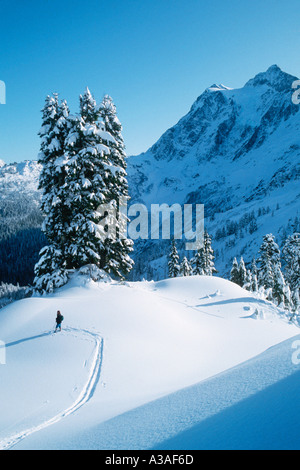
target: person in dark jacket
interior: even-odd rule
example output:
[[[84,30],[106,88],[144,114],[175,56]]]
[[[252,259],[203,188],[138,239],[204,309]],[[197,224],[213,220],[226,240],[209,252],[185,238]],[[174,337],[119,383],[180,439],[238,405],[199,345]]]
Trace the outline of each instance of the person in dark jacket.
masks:
[[[64,319],[64,317],[62,316],[60,311],[57,311],[56,324],[55,332],[57,332],[57,330],[61,331],[62,327],[62,323]]]

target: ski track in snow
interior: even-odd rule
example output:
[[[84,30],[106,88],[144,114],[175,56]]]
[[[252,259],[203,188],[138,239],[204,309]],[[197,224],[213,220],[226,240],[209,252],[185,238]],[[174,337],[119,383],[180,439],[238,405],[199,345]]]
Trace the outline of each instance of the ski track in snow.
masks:
[[[74,328],[68,327],[63,330],[66,332],[74,332],[84,334],[91,337],[95,343],[95,346],[91,369],[87,383],[74,403],[70,407],[48,420],[39,425],[25,430],[1,441],[0,442],[0,450],[8,450],[27,437],[52,425],[73,414],[86,404],[93,396],[100,377],[103,358],[103,339],[99,334],[82,329],[81,330]]]

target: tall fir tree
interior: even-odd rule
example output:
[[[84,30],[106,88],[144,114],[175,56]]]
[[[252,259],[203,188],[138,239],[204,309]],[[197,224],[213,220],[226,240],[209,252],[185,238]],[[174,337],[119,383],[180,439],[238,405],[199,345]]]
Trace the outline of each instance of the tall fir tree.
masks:
[[[98,120],[98,113],[96,101],[92,95],[88,87],[86,87],[85,92],[81,95],[79,97],[79,103],[80,115],[82,119],[85,124],[93,124],[97,122]]]
[[[49,245],[43,248],[40,253],[40,258],[34,269],[35,274],[34,283],[36,291],[41,292],[51,292],[57,287],[59,287],[67,281],[67,273],[64,253],[66,229],[68,213],[65,203],[65,163],[64,159],[65,139],[67,132],[69,111],[66,101],[59,104],[57,93],[52,96],[47,96],[45,105],[42,111],[42,125],[39,135],[41,138],[41,150],[39,156],[39,162],[42,166],[42,170],[40,176],[39,187],[42,191],[42,196],[41,209],[44,216],[44,222],[42,228],[48,241]]]
[[[116,110],[111,98],[105,97],[100,108],[87,87],[79,102],[80,112],[78,116],[70,116],[66,101],[59,104],[57,95],[48,96],[43,111],[43,124],[40,132],[41,142],[40,162],[42,166],[40,187],[43,191],[42,208],[45,216],[44,231],[50,244],[41,251],[40,259],[35,268],[35,282],[37,290],[49,292],[67,282],[69,270],[79,269],[95,273],[101,269],[112,273],[121,278],[132,269],[133,262],[129,256],[133,243],[124,235],[128,220],[123,213],[119,217],[119,201],[127,203],[128,189],[124,143],[121,133],[122,127],[116,115]],[[107,236],[107,225],[111,222],[115,225],[116,237]],[[112,209],[107,220],[103,207]]]
[[[172,240],[170,253],[169,254],[168,269],[170,278],[176,278],[180,273],[180,261],[177,249],[175,240]]]
[[[126,230],[128,219],[126,214],[122,213],[121,206],[129,201],[127,174],[126,170],[127,166],[125,148],[122,132],[122,126],[117,116],[116,106],[110,96],[105,95],[101,104],[98,109],[99,115],[104,125],[105,131],[109,133],[113,138],[106,143],[109,149],[109,160],[110,170],[109,177],[106,183],[108,190],[106,201],[110,206],[114,215],[115,237],[107,238],[105,242],[105,256],[106,256],[104,269],[120,278],[129,273],[134,265],[133,261],[130,257],[130,254],[133,250],[133,241],[126,236]]]
[[[242,256],[240,260],[239,271],[239,285],[244,288],[247,282],[247,272],[245,264],[243,257]]]
[[[251,268],[252,276],[256,276],[257,278],[258,272],[256,263],[256,259],[254,257],[252,261]]]
[[[274,285],[274,280],[275,268],[280,262],[280,251],[278,246],[275,241],[275,237],[271,234],[268,234],[263,237],[263,242],[259,250],[260,254],[259,263],[259,286],[262,286],[266,289],[272,289]]]
[[[204,270],[203,268],[204,264],[203,255],[203,251],[204,250],[201,249],[197,250],[194,256],[191,261],[192,269],[192,274],[195,275],[204,275]]]
[[[293,320],[295,316],[296,316],[300,314],[300,301],[299,290],[297,289],[293,292],[292,293],[291,306],[291,310],[292,314],[290,320]]]
[[[285,266],[285,276],[288,283],[290,287],[292,292],[300,291],[300,233],[295,233],[288,237],[283,248],[283,254],[286,265]]]
[[[180,275],[186,277],[191,275],[192,269],[191,265],[189,261],[186,256],[184,256],[180,265]]]
[[[110,176],[108,160],[109,152],[106,142],[113,138],[108,133],[99,130],[96,103],[87,87],[84,94],[80,96],[80,115],[70,117],[70,127],[66,142],[66,150],[68,162],[68,175],[67,179],[69,207],[72,214],[72,222],[69,228],[69,243],[67,255],[67,264],[70,269],[78,269],[88,265],[94,265],[100,269],[104,268],[105,249],[104,245],[105,235],[104,229],[101,223],[103,216],[98,210],[100,205],[105,204],[108,193],[107,182]]]
[[[273,299],[277,304],[279,306],[283,308],[288,309],[291,307],[291,294],[290,289],[284,278],[283,274],[279,265],[275,266],[274,285],[272,291],[272,295]]]
[[[245,289],[251,292],[253,291],[253,278],[252,273],[250,269],[248,269],[247,271],[246,269],[246,274],[245,281],[243,287]]]
[[[257,276],[256,274],[252,274],[252,286],[251,288],[252,292],[258,292],[258,281]]]
[[[203,274],[208,276],[212,276],[213,274],[217,273],[214,262],[214,252],[212,248],[212,242],[211,237],[205,229],[204,234],[204,244],[202,249],[201,247],[202,252],[203,266]]]
[[[239,267],[239,266],[236,256],[233,260],[232,269],[231,268],[230,278],[231,282],[236,283],[234,284],[240,285]]]
[[[256,259],[254,258],[253,258],[251,267],[252,281],[252,289],[250,289],[254,292],[257,292],[258,290],[258,271],[256,263]]]
[[[205,229],[204,234],[203,246],[198,249],[191,262],[194,275],[204,275],[211,276],[217,272],[214,263],[214,252],[212,248],[211,237]]]
[[[271,234],[268,234],[263,237],[263,242],[260,248],[259,271],[259,286],[267,290],[267,298],[274,301],[279,305],[289,307],[290,299],[289,301],[290,294],[282,273],[281,269],[280,250],[278,245],[275,241],[275,237]]]

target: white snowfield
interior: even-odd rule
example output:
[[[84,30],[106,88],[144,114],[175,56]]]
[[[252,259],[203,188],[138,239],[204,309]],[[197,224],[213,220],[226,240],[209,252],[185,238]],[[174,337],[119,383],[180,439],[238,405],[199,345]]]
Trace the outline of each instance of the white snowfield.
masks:
[[[299,436],[300,426],[300,367],[295,360],[299,328],[271,303],[262,300],[228,281],[215,277],[195,276],[157,282],[124,283],[106,282],[84,284],[77,278],[55,295],[25,299],[0,310],[0,340],[5,343],[6,364],[0,366],[0,449],[239,449],[300,448]],[[63,331],[53,334],[57,309],[64,315]]]

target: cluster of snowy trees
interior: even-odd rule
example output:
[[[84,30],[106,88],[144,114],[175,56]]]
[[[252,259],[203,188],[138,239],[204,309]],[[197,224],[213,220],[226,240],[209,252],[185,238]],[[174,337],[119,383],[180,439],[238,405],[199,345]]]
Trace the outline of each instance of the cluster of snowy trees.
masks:
[[[175,240],[172,241],[171,248],[168,259],[168,265],[169,277],[172,278],[180,276],[201,275],[206,275],[211,276],[217,272],[214,263],[214,252],[212,248],[212,242],[211,237],[206,230],[204,233],[204,240],[203,247],[198,250],[195,254],[193,258],[189,260],[185,255],[181,261],[180,260]]]
[[[41,207],[44,218],[42,229],[49,244],[40,251],[40,258],[35,267],[34,287],[39,293],[50,292],[66,283],[70,273],[76,270],[92,273],[94,278],[102,277],[103,273],[109,273],[120,279],[132,270],[133,262],[128,254],[133,250],[132,241],[117,236],[124,227],[124,220],[117,217],[120,198],[128,197],[125,147],[121,132],[122,128],[112,99],[107,94],[99,106],[88,89],[80,97],[80,109],[78,115],[71,115],[66,100],[59,102],[57,93],[47,97],[43,111],[43,122],[39,133],[41,140],[41,149],[38,162],[42,165],[39,188],[43,191]],[[116,226],[115,237],[106,237],[107,227],[103,222],[107,214],[100,211],[99,206],[115,209],[116,217],[112,222]]]
[[[29,289],[25,287],[20,287],[19,284],[15,285],[9,283],[5,283],[1,282],[0,285],[0,308],[1,308],[9,304],[14,301],[19,300],[25,297],[30,294],[30,289]]]
[[[259,251],[259,256],[257,260],[254,257],[250,268],[247,268],[242,256],[239,262],[234,258],[230,276],[230,280],[235,283],[251,292],[259,292],[264,298],[273,302],[278,306],[292,313],[292,318],[295,314],[300,313],[300,233],[296,232],[287,238],[282,250],[283,258],[281,260],[281,251],[272,234],[265,235]],[[190,260],[185,256],[181,260],[176,246],[175,240],[172,241],[171,248],[168,257],[168,263],[169,277],[172,278],[180,276],[201,275],[206,275],[210,276],[217,273],[214,263],[214,252],[212,248],[211,237],[205,230],[204,239],[204,244],[202,248],[198,250]]]
[[[300,233],[294,233],[288,237],[282,250],[284,266],[283,270],[280,250],[275,238],[272,234],[268,234],[263,237],[263,242],[260,248],[258,260],[253,259],[250,270],[246,268],[243,258],[240,259],[240,264],[234,257],[230,280],[250,291],[257,292],[261,292],[265,298],[275,303],[279,306],[296,314],[300,312],[300,302],[299,298],[300,284]]]

